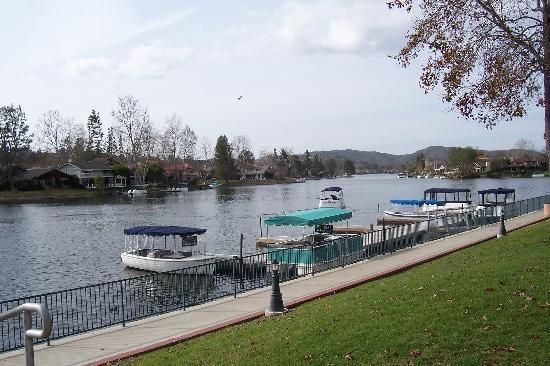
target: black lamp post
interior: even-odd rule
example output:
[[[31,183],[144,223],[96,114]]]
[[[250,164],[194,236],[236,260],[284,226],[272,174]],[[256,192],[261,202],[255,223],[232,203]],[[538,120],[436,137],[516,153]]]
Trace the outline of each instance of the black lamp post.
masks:
[[[277,260],[273,260],[271,264],[272,274],[272,291],[270,299],[269,307],[265,311],[265,316],[270,317],[284,314],[287,311],[284,307],[283,302],[282,295],[280,291],[279,280],[279,264]]]
[[[504,214],[504,207],[501,208],[500,219],[500,226],[499,231],[497,235],[497,238],[500,238],[506,235],[505,221]]]

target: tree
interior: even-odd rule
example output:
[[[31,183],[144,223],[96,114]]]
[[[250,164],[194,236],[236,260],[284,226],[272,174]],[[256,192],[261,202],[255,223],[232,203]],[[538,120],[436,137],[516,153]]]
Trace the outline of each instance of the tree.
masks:
[[[117,109],[112,111],[112,115],[115,121],[119,134],[119,140],[120,150],[123,154],[127,162],[131,163],[136,172],[135,176],[138,183],[143,183],[143,179],[146,171],[140,169],[138,165],[145,156],[148,155],[152,147],[154,147],[154,136],[153,129],[147,109],[141,106],[138,100],[132,96],[118,97],[117,104]]]
[[[528,159],[530,156],[530,152],[535,149],[535,145],[534,144],[531,140],[526,140],[528,139],[521,138],[516,142],[515,147],[515,148],[520,150],[521,155],[521,159],[523,160],[527,157]]]
[[[334,177],[336,174],[336,161],[333,159],[327,159],[326,161],[325,159],[324,166],[325,176],[332,177]]]
[[[183,159],[190,159],[188,160],[194,159],[197,137],[194,131],[187,125],[184,125],[182,132],[182,151]]]
[[[232,139],[231,146],[234,155],[237,159],[239,167],[240,172],[243,173],[248,167],[245,160],[250,157],[248,153],[251,153],[251,149],[252,150],[249,138],[246,136],[236,136]],[[246,150],[247,154],[243,154]]]
[[[107,131],[107,138],[106,142],[105,151],[106,154],[108,159],[113,160],[116,156],[117,149],[117,145],[115,135],[115,131],[113,127],[109,127]]]
[[[55,110],[49,110],[41,115],[38,121],[38,141],[43,149],[58,155],[62,147],[63,140],[65,140],[68,128],[68,120],[61,115],[59,111]]]
[[[230,145],[226,136],[222,134],[217,140],[216,147],[215,145],[214,162],[215,175],[218,179],[222,179],[226,181],[234,177],[235,173],[235,168]]]
[[[312,167],[312,163],[311,156],[308,150],[306,150],[304,154],[303,163],[305,172],[305,176],[308,177],[310,176],[311,169]]]
[[[418,3],[418,15],[407,37],[407,42],[395,58],[406,68],[416,57],[427,55],[419,84],[427,91],[432,90],[439,84],[442,88],[444,102],[449,103],[464,119],[475,119],[489,128],[501,121],[524,116],[534,100],[545,109],[545,132],[546,148],[550,162],[550,0],[520,0],[514,1],[490,0],[435,1],[431,0],[393,0],[388,3],[390,8],[397,7],[410,11],[414,5]]]
[[[460,147],[451,147],[449,150],[448,162],[451,169],[458,168],[459,174],[463,176],[466,175],[471,174],[474,163],[478,155],[478,151],[473,148],[469,147],[464,148]]]
[[[238,159],[242,174],[243,173],[246,173],[245,172],[253,167],[255,163],[255,158],[253,153],[249,150],[242,150],[240,154],[238,155]]]
[[[32,135],[28,135],[29,128],[25,114],[20,106],[11,105],[0,107],[0,162],[5,166],[10,189],[13,189],[12,171],[19,158],[22,151],[28,150],[32,141]]]
[[[290,163],[290,176],[294,178],[304,177],[305,176],[305,172],[304,165],[300,159],[298,155],[290,155],[289,159]]]
[[[167,125],[165,130],[163,134],[163,144],[162,142],[165,157],[173,164],[175,164],[177,159],[181,154],[181,151],[183,143],[183,124],[181,118],[175,114],[166,120]]]
[[[88,135],[86,149],[93,157],[97,157],[101,155],[102,151],[102,147],[103,133],[101,120],[99,114],[92,110],[88,118],[87,123],[87,129]]]
[[[351,160],[347,159],[344,161],[343,168],[345,174],[351,175],[355,174],[356,171],[354,162]]]
[[[420,152],[416,157],[416,169],[421,172],[424,171],[426,163],[426,159],[424,153]]]
[[[319,156],[315,154],[313,155],[311,171],[311,175],[319,177],[319,176],[323,175],[324,171],[324,167],[323,163],[319,157]]]
[[[204,160],[203,169],[207,176],[208,175],[207,170],[208,172],[209,163],[212,153],[212,146],[208,137],[205,136],[201,138],[201,139],[199,147],[199,154],[200,158]]]

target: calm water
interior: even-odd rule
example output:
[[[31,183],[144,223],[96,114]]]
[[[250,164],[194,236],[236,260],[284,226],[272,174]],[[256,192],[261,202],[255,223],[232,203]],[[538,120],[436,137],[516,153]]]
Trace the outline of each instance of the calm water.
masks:
[[[470,188],[474,194],[477,190],[498,187],[515,188],[517,200],[550,194],[550,178],[526,179],[478,179],[461,181],[428,179],[399,179],[394,175],[365,175],[351,178],[310,181],[300,184],[237,187],[184,193],[162,198],[144,198],[132,200],[121,196],[105,203],[89,202],[70,204],[49,204],[0,206],[0,300],[74,287],[137,275],[141,272],[124,269],[119,256],[124,247],[123,229],[132,226],[153,224],[203,227],[209,230],[202,238],[209,251],[230,254],[238,254],[240,233],[244,234],[245,253],[255,253],[255,239],[260,233],[259,219],[261,215],[315,207],[320,190],[327,186],[343,186],[347,208],[354,212],[349,224],[366,225],[376,222],[378,203],[381,210],[388,207],[390,198],[421,198],[423,191],[431,187]],[[286,234],[292,232],[285,228],[270,229],[270,234]]]

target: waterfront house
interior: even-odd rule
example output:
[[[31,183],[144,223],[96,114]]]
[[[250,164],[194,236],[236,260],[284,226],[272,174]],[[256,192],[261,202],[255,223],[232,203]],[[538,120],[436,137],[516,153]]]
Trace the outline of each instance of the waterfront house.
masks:
[[[31,168],[17,175],[13,179],[15,188],[21,190],[45,189],[54,188],[66,188],[79,186],[79,181],[76,177],[64,173],[56,169],[48,168]]]
[[[265,179],[265,176],[266,170],[264,169],[255,168],[257,169],[247,170],[240,174],[240,179],[243,180],[261,180]]]
[[[110,186],[115,183],[115,179],[113,171],[110,165],[103,161],[99,160],[91,160],[93,161],[77,162],[69,162],[59,167],[60,171],[68,175],[75,176],[79,181],[81,185],[87,188],[95,188],[96,177],[99,177],[103,179],[105,186]]]
[[[187,181],[193,178],[198,176],[199,171],[194,168],[191,164],[187,163],[164,163],[163,166],[164,170],[164,174],[166,177],[168,182],[178,183]]]

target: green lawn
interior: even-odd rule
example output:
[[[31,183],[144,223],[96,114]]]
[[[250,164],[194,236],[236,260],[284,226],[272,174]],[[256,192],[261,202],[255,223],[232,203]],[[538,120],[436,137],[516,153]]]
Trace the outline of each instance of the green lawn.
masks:
[[[250,365],[326,365],[335,364],[412,365],[427,364],[488,365],[547,365],[550,358],[550,344],[548,334],[550,327],[550,220],[530,227],[513,232],[504,238],[487,242],[394,276],[368,283],[347,291],[302,305],[283,317],[258,320],[232,327],[126,361],[121,364],[152,365],[223,365],[227,364]]]
[[[60,189],[56,188],[54,189],[23,191],[0,191],[0,203],[23,203],[46,202],[51,200],[58,201],[66,199],[70,199],[86,197],[91,197],[95,194],[94,190],[66,188]]]

